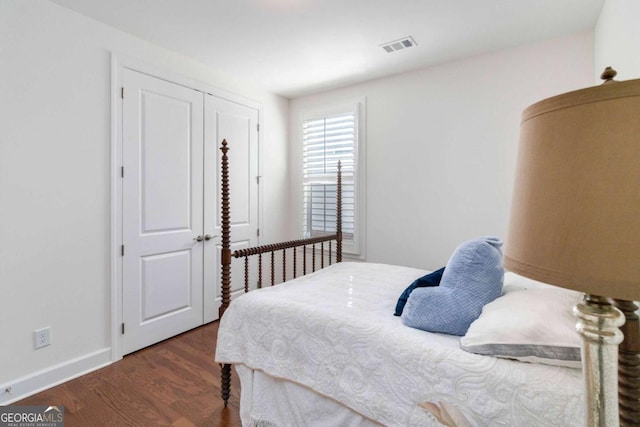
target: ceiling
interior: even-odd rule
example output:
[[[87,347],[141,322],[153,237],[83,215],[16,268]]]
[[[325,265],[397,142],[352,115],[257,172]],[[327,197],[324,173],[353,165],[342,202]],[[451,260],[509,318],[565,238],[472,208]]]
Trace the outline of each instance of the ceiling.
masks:
[[[51,0],[58,4],[151,42],[190,57],[211,67],[256,84],[270,91],[289,98],[450,61],[467,56],[588,30],[594,28],[604,0],[108,0]],[[390,53],[385,52],[379,45],[411,35],[418,45]]]

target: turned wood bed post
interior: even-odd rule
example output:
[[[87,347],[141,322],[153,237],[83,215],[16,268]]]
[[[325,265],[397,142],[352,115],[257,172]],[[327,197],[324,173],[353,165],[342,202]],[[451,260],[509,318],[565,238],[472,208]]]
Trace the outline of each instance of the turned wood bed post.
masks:
[[[222,141],[222,165],[221,192],[222,196],[221,207],[221,242],[222,246],[221,251],[221,290],[222,296],[221,305],[219,309],[219,318],[221,319],[230,302],[230,276],[231,260],[230,237],[230,212],[229,189],[229,182],[228,159],[227,153],[229,149],[226,139]],[[224,364],[221,369],[221,395],[226,408],[230,396],[231,376],[231,364]]]
[[[221,291],[222,295],[221,305],[219,309],[219,316],[222,317],[230,302],[230,274],[231,260],[230,237],[230,211],[229,188],[229,170],[227,153],[229,149],[226,139],[223,139],[221,149],[222,153],[221,192],[222,196],[221,207],[221,275],[222,287]]]
[[[620,426],[624,427],[637,426],[640,419],[640,320],[637,312],[638,306],[635,302],[613,299],[614,305],[621,310],[625,317],[626,321],[620,328],[623,333],[624,338],[622,342],[619,346],[618,355],[618,372],[619,406]]]

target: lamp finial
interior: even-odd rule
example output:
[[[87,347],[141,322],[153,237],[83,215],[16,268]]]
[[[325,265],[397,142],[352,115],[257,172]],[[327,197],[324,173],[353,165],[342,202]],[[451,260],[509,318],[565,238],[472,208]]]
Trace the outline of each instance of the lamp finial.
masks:
[[[600,78],[605,81],[602,83],[605,84],[615,81],[612,79],[617,75],[617,71],[612,68],[612,67],[609,66],[605,68],[605,69],[601,74]]]

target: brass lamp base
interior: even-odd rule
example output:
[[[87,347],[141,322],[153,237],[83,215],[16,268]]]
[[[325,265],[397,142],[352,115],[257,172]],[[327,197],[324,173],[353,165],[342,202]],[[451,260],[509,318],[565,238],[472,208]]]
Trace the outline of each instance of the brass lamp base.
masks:
[[[586,294],[583,301],[574,308],[574,314],[578,319],[576,327],[582,338],[582,365],[586,388],[586,398],[587,410],[586,425],[590,427],[601,426],[614,427],[619,426],[618,387],[618,345],[623,341],[623,335],[619,328],[624,322],[624,316],[618,309],[612,306],[607,298]]]

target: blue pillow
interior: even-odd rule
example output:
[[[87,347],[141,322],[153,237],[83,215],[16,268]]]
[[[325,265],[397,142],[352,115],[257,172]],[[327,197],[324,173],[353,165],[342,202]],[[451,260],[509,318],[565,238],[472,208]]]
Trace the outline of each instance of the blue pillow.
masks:
[[[501,295],[504,275],[501,247],[503,242],[497,237],[483,237],[463,243],[454,251],[445,268],[439,287],[429,287],[414,289],[408,299],[401,318],[405,325],[428,331],[464,336],[471,323],[481,314],[483,306]]]
[[[395,309],[394,316],[401,316],[405,305],[411,293],[415,288],[422,287],[429,287],[438,286],[441,280],[445,267],[442,268],[417,279],[407,288],[403,292],[399,298]]]

